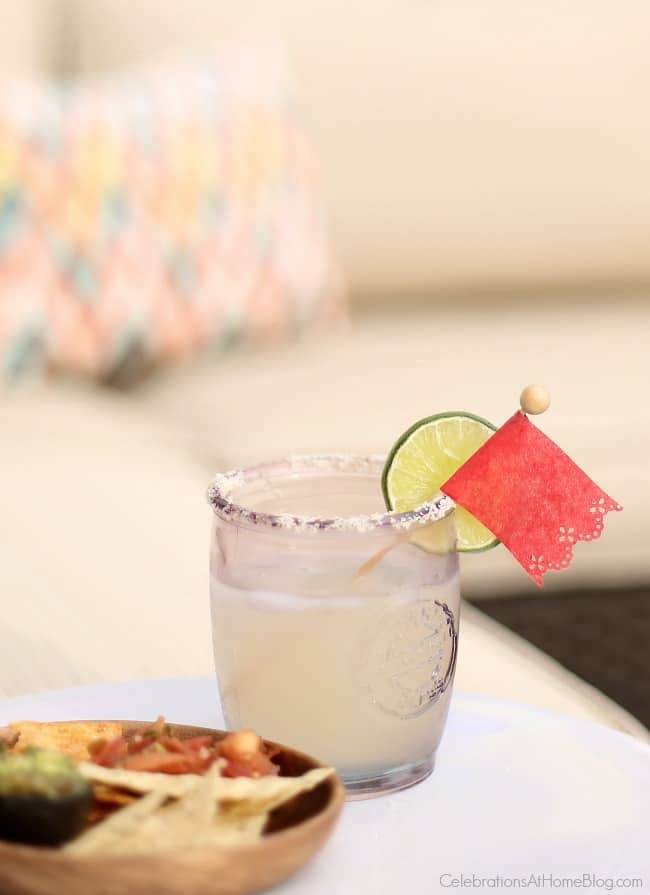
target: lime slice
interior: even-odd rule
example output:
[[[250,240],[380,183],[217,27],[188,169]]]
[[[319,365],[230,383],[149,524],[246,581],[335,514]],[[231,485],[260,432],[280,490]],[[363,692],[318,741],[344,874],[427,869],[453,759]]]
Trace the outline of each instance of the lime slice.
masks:
[[[402,435],[391,450],[383,470],[382,487],[387,508],[399,512],[408,512],[430,500],[439,492],[441,487],[466,460],[478,450],[496,430],[496,426],[482,418],[465,412],[447,412],[428,417],[417,422]],[[455,515],[457,538],[457,549],[462,552],[475,552],[489,549],[500,543],[490,531],[462,507],[458,506]],[[417,538],[418,544],[426,548],[427,532],[423,531]]]

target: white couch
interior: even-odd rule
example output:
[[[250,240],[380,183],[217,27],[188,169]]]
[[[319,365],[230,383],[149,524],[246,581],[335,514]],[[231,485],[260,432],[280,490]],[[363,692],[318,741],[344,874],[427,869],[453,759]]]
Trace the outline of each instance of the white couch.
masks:
[[[128,394],[108,394],[89,387],[23,386],[4,396],[0,413],[1,581],[0,695],[106,680],[204,673],[211,670],[206,571],[209,516],[202,491],[214,470],[299,449],[384,450],[412,420],[440,409],[467,408],[501,422],[512,412],[521,386],[532,379],[548,384],[556,403],[541,424],[626,510],[608,521],[601,543],[578,549],[575,565],[549,588],[649,580],[645,527],[649,497],[650,410],[644,395],[650,376],[650,309],[643,283],[649,279],[650,181],[644,169],[650,153],[650,125],[639,109],[650,61],[640,50],[650,22],[647,5],[630,3],[625,18],[616,4],[577,1],[563,8],[561,28],[546,7],[535,14],[510,0],[478,16],[475,4],[394,5],[291,2],[227,4],[195,0],[117,4],[104,0],[28,0],[6,12],[0,38],[5,70],[89,72],[174,48],[185,50],[266,20],[292,50],[326,171],[326,193],[354,298],[360,307],[348,329],[317,333],[285,349],[243,354],[164,371]],[[462,624],[458,685],[543,705],[644,735],[633,718],[536,650],[468,606]],[[465,588],[475,596],[535,589],[503,549],[465,562]],[[401,295],[432,296],[417,307],[402,307]]]

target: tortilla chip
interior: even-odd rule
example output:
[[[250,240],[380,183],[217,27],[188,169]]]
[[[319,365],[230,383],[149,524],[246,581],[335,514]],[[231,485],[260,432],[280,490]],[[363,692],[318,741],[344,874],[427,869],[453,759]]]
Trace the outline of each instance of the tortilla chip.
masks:
[[[7,749],[12,749],[18,741],[20,734],[16,731],[8,727],[0,727],[0,747],[3,747]]]
[[[261,837],[270,811],[302,792],[313,789],[333,773],[332,769],[318,768],[296,778],[269,777],[228,779],[221,777],[219,764],[215,763],[205,776],[187,775],[180,777],[154,773],[110,772],[111,781],[121,780],[120,785],[127,788],[134,784],[148,787],[151,791],[136,803],[119,811],[83,835],[67,849],[76,853],[148,853],[162,850],[224,846],[253,841]],[[90,765],[81,765],[88,774],[104,776],[110,770]],[[177,801],[165,806],[168,796],[176,797]]]
[[[269,817],[265,814],[261,814],[239,819],[229,820],[218,816],[210,829],[203,832],[201,844],[205,846],[225,846],[257,841],[262,838],[264,828]]]
[[[129,839],[135,835],[147,817],[160,808],[167,798],[166,794],[162,792],[150,792],[132,804],[112,814],[104,821],[95,825],[70,843],[65,846],[63,850],[75,854],[87,854],[129,849],[120,849],[120,845],[128,843]]]
[[[211,828],[216,812],[215,784],[219,780],[220,768],[215,763],[205,776],[195,776],[190,790],[169,807],[161,807],[168,797],[163,791],[153,791],[128,808],[122,810],[82,836],[68,849],[77,853],[147,853],[175,848],[203,846],[202,832]],[[145,812],[134,810],[145,802]]]
[[[230,811],[236,812],[240,817],[259,812],[261,806],[268,811],[272,810],[300,793],[313,789],[335,772],[332,768],[315,768],[298,777],[267,776],[258,778],[220,778],[217,790],[217,797],[221,803],[226,803]]]
[[[219,810],[212,826],[211,837],[211,844],[225,844],[250,841],[254,841],[261,838],[268,819],[268,812],[252,813],[245,815],[240,815],[220,806]]]
[[[193,774],[175,775],[161,773],[134,771],[117,768],[107,768],[88,762],[83,762],[78,765],[78,770],[85,779],[93,783],[98,783],[140,794],[144,794],[154,791],[163,792],[168,797],[179,798],[186,794],[202,776]]]
[[[204,777],[200,778],[188,793],[170,806],[151,816],[140,829],[134,843],[129,843],[130,850],[144,851],[198,847],[209,844],[205,837],[206,832],[211,830],[216,814],[216,785],[220,776],[219,767],[213,765]]]
[[[21,752],[30,747],[34,747],[62,752],[68,755],[77,762],[89,759],[88,745],[98,738],[112,739],[122,734],[122,728],[120,724],[112,722],[76,722],[62,723],[22,721],[10,725],[10,729],[19,734],[19,739],[13,751]]]
[[[271,811],[303,792],[310,791],[334,773],[332,768],[316,768],[299,777],[221,778],[216,782],[215,789],[220,798],[217,816],[210,828],[201,831],[200,845],[223,846],[255,841],[261,838]],[[229,794],[227,798],[223,797],[224,790]],[[246,793],[246,797],[242,798],[241,793]]]

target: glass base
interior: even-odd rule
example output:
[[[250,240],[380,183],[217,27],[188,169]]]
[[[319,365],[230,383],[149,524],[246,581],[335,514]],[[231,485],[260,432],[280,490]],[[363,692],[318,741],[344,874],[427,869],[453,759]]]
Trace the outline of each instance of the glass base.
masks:
[[[347,800],[359,800],[387,795],[410,787],[420,782],[429,776],[435,768],[435,752],[431,757],[420,763],[400,766],[384,773],[364,777],[341,775],[346,788],[346,794]]]

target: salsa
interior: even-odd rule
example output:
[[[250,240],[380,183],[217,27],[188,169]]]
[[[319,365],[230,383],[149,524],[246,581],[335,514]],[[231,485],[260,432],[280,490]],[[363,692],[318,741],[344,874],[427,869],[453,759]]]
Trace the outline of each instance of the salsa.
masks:
[[[138,734],[129,738],[122,735],[109,739],[100,738],[89,744],[90,761],[100,766],[135,771],[174,774],[204,774],[219,760],[222,777],[260,777],[279,774],[279,768],[272,760],[274,753],[267,749],[259,736],[253,732],[244,730],[229,734],[220,740],[210,734],[183,740],[173,735],[171,730],[162,717]]]

